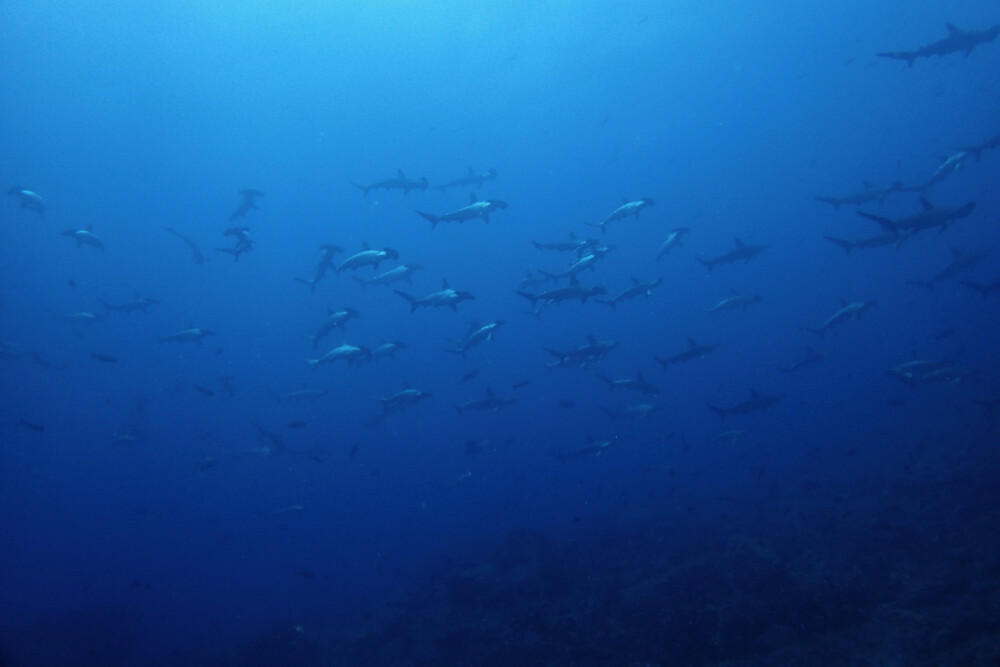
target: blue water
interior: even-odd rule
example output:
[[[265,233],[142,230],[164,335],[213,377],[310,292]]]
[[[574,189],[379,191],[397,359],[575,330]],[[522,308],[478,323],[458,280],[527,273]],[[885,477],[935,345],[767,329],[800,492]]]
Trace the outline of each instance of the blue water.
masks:
[[[878,224],[812,199],[858,192],[863,182],[920,184],[948,156],[1000,133],[1000,42],[908,65],[874,55],[941,40],[947,23],[983,30],[999,20],[991,2],[795,3],[518,2],[70,3],[14,1],[0,5],[3,103],[0,107],[0,185],[36,191],[47,205],[43,216],[6,195],[0,203],[0,332],[4,399],[0,405],[0,638],[12,664],[111,664],[180,664],[228,654],[268,628],[285,627],[314,638],[417,585],[435,568],[476,560],[515,530],[529,529],[571,545],[686,514],[698,522],[781,493],[786,504],[831,513],[845,500],[883,499],[915,469],[947,481],[953,470],[996,471],[997,413],[1000,379],[996,353],[997,294],[983,298],[960,281],[991,283],[1000,278],[1000,251],[929,290],[906,282],[929,279],[951,261],[951,248],[982,251],[998,242],[1000,151],[987,150],[923,194],[936,205],[978,207],[945,231],[926,230],[898,246],[844,252],[822,236],[858,239],[881,233]],[[635,279],[664,281],[650,293],[615,307],[567,300],[533,315],[516,289],[528,271],[559,272],[576,257],[531,245],[568,239],[570,232],[617,246],[579,279],[617,294]],[[368,245],[397,249],[400,262],[423,265],[410,284],[361,287],[350,277],[376,275],[371,268],[327,274],[314,291],[294,279],[313,277],[323,242],[343,246],[337,263]],[[404,174],[440,185],[471,168],[498,172],[480,187],[363,193],[354,187]],[[406,342],[394,359],[311,368],[306,361],[344,342],[372,348],[392,339]],[[912,389],[886,371],[908,360],[953,358],[960,377]],[[550,353],[584,345],[587,335],[620,343],[605,359],[585,368],[546,369]],[[443,214],[468,204],[470,193],[509,204],[483,221],[429,225],[416,211]],[[439,290],[443,279],[476,297],[456,307],[410,309],[394,288],[420,296]],[[752,389],[785,397],[770,409],[720,420],[705,404],[731,407]],[[494,338],[459,356],[446,353],[471,321],[505,320]],[[921,210],[917,193],[897,193],[860,209],[895,220]],[[756,258],[707,270],[698,261],[731,251],[735,238],[768,247]],[[327,311],[350,306],[361,313],[313,349],[308,341]],[[818,335],[808,332],[841,308],[841,300],[878,302],[861,317]],[[366,427],[406,382],[433,396]],[[656,397],[609,389],[597,375],[624,379],[639,371],[663,391]],[[654,359],[684,351],[687,337],[721,346],[706,357],[661,369]],[[655,200],[641,215],[594,229],[624,198]],[[485,396],[489,389],[518,401],[499,410],[457,412],[452,406]],[[233,262],[224,230],[248,225],[254,248]],[[707,312],[734,291],[764,297],[744,311]],[[158,338],[194,326],[216,332],[201,344],[161,342]],[[263,191],[258,209],[227,223],[245,188]],[[562,461],[556,456],[618,435],[605,453]],[[803,358],[809,345],[830,357],[789,375],[775,370]],[[607,417],[643,401],[659,408],[643,421]],[[693,230],[662,261],[655,254],[671,228]],[[314,402],[274,401],[274,397],[306,387],[329,392]],[[90,228],[107,249],[77,244],[61,231]],[[105,311],[138,296],[157,300],[144,312]],[[210,260],[200,265],[170,227],[192,239]],[[981,535],[982,548],[997,559],[997,533]],[[81,311],[99,318],[83,325],[65,317]],[[733,441],[715,437],[731,427],[745,432]],[[285,452],[259,430],[280,435]]]

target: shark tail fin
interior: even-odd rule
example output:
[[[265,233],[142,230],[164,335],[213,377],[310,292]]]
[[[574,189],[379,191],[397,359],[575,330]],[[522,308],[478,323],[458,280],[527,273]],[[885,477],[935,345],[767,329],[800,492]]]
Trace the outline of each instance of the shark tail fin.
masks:
[[[988,298],[991,290],[990,290],[989,286],[983,285],[970,281],[966,281],[962,280],[961,284],[966,286],[979,292],[984,299]]]
[[[714,262],[708,260],[704,260],[698,257],[697,260],[706,267],[710,274],[714,266]]]
[[[439,217],[433,214],[417,211],[420,216],[429,221],[432,225],[432,229],[436,228],[436,224],[440,221]]]
[[[524,291],[518,290],[517,294],[527,299],[534,305],[535,305],[538,299],[538,296]]]
[[[708,408],[714,412],[724,421],[725,421],[727,415],[727,411],[726,409],[710,405],[711,404],[706,404]]]
[[[411,307],[411,313],[415,311],[418,306],[418,302],[416,298],[409,294],[400,290],[393,290],[398,294],[409,302]]]
[[[881,52],[876,54],[877,56],[886,58],[906,61],[908,66],[912,67],[917,56],[915,52]]]
[[[839,246],[849,255],[856,245],[853,242],[846,240],[824,235],[824,238],[829,241],[834,243]]]

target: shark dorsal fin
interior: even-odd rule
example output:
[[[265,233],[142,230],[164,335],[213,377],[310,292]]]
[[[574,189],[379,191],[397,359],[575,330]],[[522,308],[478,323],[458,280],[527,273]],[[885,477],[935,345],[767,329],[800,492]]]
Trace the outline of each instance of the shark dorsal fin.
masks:
[[[475,193],[470,193],[470,203],[473,204],[477,202],[478,201],[477,197]]]
[[[446,289],[444,290],[450,289],[450,287],[447,279],[443,277],[442,282],[442,289]]]
[[[468,169],[467,174],[470,176],[475,176],[476,174],[475,169],[474,171],[473,167],[469,166]]]
[[[738,237],[734,239],[737,246],[743,248],[741,247],[745,247],[745,243],[739,238]]]
[[[955,247],[951,247],[951,251],[953,258],[957,258],[962,256],[964,253],[962,251]]]
[[[411,387],[410,381],[404,380],[403,384],[404,388],[404,390],[410,389]]]
[[[637,285],[641,283],[640,282],[638,278],[632,277],[631,280],[633,285]]]
[[[846,307],[850,304],[849,303],[845,298],[841,297],[839,301],[842,307]]]
[[[362,244],[362,251],[366,251],[370,250],[370,248],[369,244],[365,241],[363,241]]]
[[[687,337],[687,341],[689,345],[689,348],[694,348],[698,347],[698,345],[694,339],[690,337]]]
[[[397,169],[397,176],[402,179],[405,178],[405,174],[403,170],[401,169]]]
[[[335,314],[335,312],[331,307],[327,307],[327,312],[328,316],[331,316]]]
[[[580,284],[578,279],[576,275],[572,275],[570,279],[570,284],[573,285],[578,285]]]
[[[636,377],[636,379],[640,381],[640,382],[644,382],[644,379],[641,371],[637,370]]]
[[[930,209],[934,208],[934,205],[924,197],[920,197],[920,201],[924,211],[930,210]]]
[[[756,389],[752,388],[749,389],[752,398],[757,398],[761,397],[761,395]]]
[[[950,34],[960,33],[961,31],[959,27],[952,23],[949,23],[945,25]]]
[[[487,397],[492,397],[495,395],[494,392],[491,387],[487,387],[486,389],[486,393]]]
[[[622,204],[624,205],[629,203],[629,199],[625,196],[623,196],[622,199]]]
[[[592,345],[592,346],[597,344],[597,340],[593,334],[587,334],[587,338],[590,345]]]
[[[862,181],[863,189],[866,190],[870,190],[874,189],[874,186],[872,182],[868,180],[864,180]]]

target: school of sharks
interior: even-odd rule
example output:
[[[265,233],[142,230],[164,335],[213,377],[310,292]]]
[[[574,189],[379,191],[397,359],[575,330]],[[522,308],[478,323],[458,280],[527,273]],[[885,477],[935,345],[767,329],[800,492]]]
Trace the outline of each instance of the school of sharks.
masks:
[[[602,284],[598,267],[617,249],[613,239],[641,220],[656,205],[653,197],[626,198],[568,232],[565,239],[532,239],[535,250],[551,253],[550,270],[527,271],[527,276],[510,291],[525,300],[531,317],[554,316],[562,302],[589,303],[615,311],[629,301],[648,296],[664,282],[654,275],[659,262],[678,261],[686,239],[698,234],[684,224],[667,230],[660,246],[646,258],[628,258],[638,275],[625,287]],[[909,238],[932,229],[943,232],[976,212],[977,202],[935,203],[932,189],[1000,146],[1000,134],[961,148],[941,160],[940,166],[921,183],[876,185],[865,180],[859,192],[814,198],[835,208],[858,207],[857,214],[873,222],[873,235],[855,239],[823,236],[849,254],[855,249],[900,248]],[[433,273],[395,248],[346,248],[332,240],[319,246],[319,256],[309,276],[294,278],[315,293],[328,275],[349,274],[360,288],[342,299],[359,303],[371,296],[365,286],[389,287],[412,311],[443,308],[457,313],[462,303],[477,298],[473,293],[453,287],[446,276],[424,293],[411,293],[415,273]],[[432,186],[426,177],[411,178],[401,169],[393,176],[367,183],[350,182],[365,198],[374,191],[407,195],[431,190],[470,192],[466,204],[434,213],[416,209],[414,214],[429,222],[432,233],[439,224],[486,224],[501,219],[509,204],[501,199],[480,199],[475,193],[499,177],[495,169],[477,170],[469,166],[467,172]],[[315,351],[331,336],[343,340],[324,353],[304,359],[313,370],[340,362],[351,366],[393,357],[408,345],[402,339],[379,342],[349,340],[349,321],[362,316],[359,307],[346,306],[317,311],[318,328],[305,338]],[[651,380],[657,367],[666,371],[671,364],[696,361],[712,353],[720,344],[700,342],[688,337],[685,349],[650,352],[650,367],[616,378],[594,373],[609,388],[634,392],[638,401],[619,412],[600,406],[612,418],[650,419],[661,406],[650,402],[662,393],[659,384]],[[237,192],[238,201],[218,242],[226,244],[204,252],[201,246],[210,243],[168,226],[165,231],[185,244],[195,265],[209,261],[212,251],[239,260],[256,246],[249,226],[266,193],[248,187]],[[951,260],[908,283],[929,288],[953,278],[986,297],[1000,290],[1000,279],[976,276],[971,272],[992,254],[992,248],[952,249]],[[801,325],[818,339],[804,344],[802,356],[777,369],[787,374],[825,359],[829,353],[817,350],[827,330],[859,319],[877,303],[857,295],[830,305],[830,316],[822,322]],[[958,356],[947,359],[907,359],[887,372],[910,385],[963,382],[978,376],[979,370],[965,366]],[[977,46],[996,40],[1000,27],[966,31],[949,24],[947,38],[910,51],[878,53],[880,57],[904,60],[911,67],[917,58],[972,53]],[[581,342],[567,341],[562,349],[545,349],[551,358],[547,368],[588,367],[604,359],[621,341],[600,340],[586,331]],[[111,302],[95,294],[99,309],[64,313],[65,322],[77,325],[101,322],[116,313],[146,312],[159,299],[138,293],[130,300]],[[731,248],[706,249],[694,258],[710,272],[718,266],[747,264],[768,249],[768,243],[753,244],[736,237]],[[502,332],[503,318],[485,322],[469,321],[463,334],[443,346],[444,352],[466,357],[474,347],[485,346]],[[374,426],[387,417],[432,397],[432,392],[401,379],[402,388],[379,399],[380,407],[365,423]],[[484,396],[465,396],[450,403],[458,410],[499,410],[518,401],[513,391],[531,381],[526,378],[505,394],[486,386]],[[722,418],[765,410],[782,400],[784,393],[767,394],[747,387],[747,398],[727,406],[707,405]],[[39,193],[18,183],[6,190],[25,214],[47,219],[46,199]],[[226,336],[210,327],[192,326],[161,334],[161,342],[198,345],[211,336]],[[893,220],[864,207],[912,194],[914,213]],[[109,253],[99,229],[64,229],[59,232],[80,247]],[[599,455],[620,440],[612,433],[563,452],[551,452],[562,459],[574,455]],[[734,293],[708,306],[708,311],[746,310],[763,299],[762,295]],[[307,388],[274,395],[277,401],[318,400],[330,390]],[[94,350],[90,358],[105,363],[117,363],[113,354]],[[17,343],[4,342],[4,357],[19,357]],[[35,363],[46,363],[40,350],[26,353]],[[19,425],[40,431],[44,426],[22,418]],[[471,368],[460,380],[469,381],[478,371]],[[197,384],[198,390],[210,396],[215,391]],[[438,275],[448,267],[436,267]]]
[[[351,181],[331,185],[371,205],[373,229],[380,223],[378,202],[390,199],[411,209],[409,222],[455,261],[426,261],[420,248],[381,238],[357,239],[332,227],[328,237],[297,249],[297,259],[268,274],[257,261],[266,245],[258,232],[275,222],[275,185],[246,182],[218,195],[219,207],[232,212],[201,224],[179,220],[144,231],[148,248],[173,262],[176,272],[197,276],[205,264],[276,285],[293,299],[310,298],[312,327],[284,341],[301,361],[286,373],[299,379],[282,387],[252,368],[234,368],[230,374],[186,378],[178,386],[199,400],[237,403],[249,394],[267,395],[271,409],[246,415],[257,442],[232,451],[209,451],[189,464],[198,475],[240,464],[251,454],[328,466],[359,453],[358,441],[335,441],[311,448],[296,439],[319,409],[334,407],[375,440],[393,437],[437,403],[460,425],[474,414],[503,416],[544,404],[536,389],[556,373],[572,379],[589,399],[546,396],[542,414],[518,412],[517,420],[576,421],[582,410],[602,415],[603,431],[539,444],[531,456],[563,467],[604,460],[654,434],[668,443],[684,418],[671,410],[672,397],[690,391],[672,378],[678,367],[696,368],[728,345],[725,334],[772,296],[736,288],[775,252],[765,230],[748,230],[722,245],[701,240],[698,220],[676,220],[670,201],[676,191],[604,192],[605,206],[584,219],[567,220],[560,235],[538,235],[528,221],[533,203],[503,195],[509,174],[484,162],[428,178],[419,165],[398,166],[385,154],[381,173],[357,173]],[[916,239],[933,237],[942,250],[939,262],[897,279],[909,299],[928,299],[946,285],[980,296],[981,309],[993,309],[1000,286],[999,255],[992,246],[967,247],[951,242],[954,227],[991,225],[1000,214],[970,196],[941,196],[943,182],[955,193],[970,170],[998,169],[1000,125],[994,135],[955,137],[953,150],[923,180],[870,182],[861,174],[835,191],[791,193],[842,222],[867,224],[870,234],[854,236],[819,227],[811,237],[816,248],[840,249],[845,267],[861,253],[906,253]],[[0,335],[1,361],[53,379],[70,367],[87,364],[99,369],[125,367],[136,353],[91,344],[91,333],[99,328],[118,330],[148,354],[195,358],[226,357],[228,343],[243,332],[232,329],[223,312],[212,321],[182,321],[151,334],[145,321],[172,298],[169,289],[138,283],[112,293],[92,290],[84,279],[68,281],[82,307],[49,314],[49,320],[83,341],[72,354]],[[838,374],[836,359],[850,355],[838,336],[845,328],[860,328],[885,302],[856,291],[824,304],[826,317],[797,322],[798,347],[786,350],[784,363],[764,369],[765,386],[732,385],[697,397],[717,426],[712,432],[684,434],[685,441],[735,447],[780,415],[801,382]],[[901,351],[896,365],[873,370],[915,393],[934,387],[958,390],[988,415],[1000,405],[992,369],[967,357],[960,330],[941,329],[927,347],[942,351],[934,356]],[[7,183],[5,219],[108,264],[133,251],[99,224],[73,227],[78,207],[61,194],[26,181]],[[672,289],[666,269],[728,281],[727,294],[704,301],[702,326],[676,321],[658,335],[655,347],[602,333],[606,321],[623,317],[664,321],[650,309],[651,297]],[[941,39],[906,50],[886,50],[872,55],[914,77],[929,58],[947,59],[958,67],[975,61],[980,50],[996,49],[1000,26],[969,30],[948,24]],[[506,259],[524,278],[483,295],[465,284],[481,246],[476,227],[508,229],[520,250]],[[567,335],[539,345],[524,342],[516,360],[494,365],[490,350],[509,333],[516,318],[518,331],[565,318]],[[473,426],[454,458],[484,457],[493,448],[511,447],[524,434],[485,437]],[[120,446],[142,446],[144,398],[137,401],[130,423],[109,425],[108,440]],[[16,415],[8,428],[26,438],[43,439],[51,429],[44,409]],[[391,369],[405,356],[452,374],[448,381],[406,376]],[[446,322],[453,334],[430,345],[413,342],[430,322]],[[638,227],[658,229],[658,245],[636,248],[627,242]],[[379,396],[358,394],[353,385],[378,368]],[[282,518],[309,510],[305,498],[301,504],[273,507],[265,516]],[[471,470],[447,484],[446,490],[477,483]],[[645,361],[637,366],[616,361],[624,350]],[[359,327],[366,319],[379,322],[381,334]]]

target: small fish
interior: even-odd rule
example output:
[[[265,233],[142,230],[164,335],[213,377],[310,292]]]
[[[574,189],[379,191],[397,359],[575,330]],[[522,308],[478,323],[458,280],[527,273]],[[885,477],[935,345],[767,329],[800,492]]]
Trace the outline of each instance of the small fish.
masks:
[[[524,387],[530,384],[530,379],[525,379],[514,383],[511,385],[513,389],[516,389]]]
[[[302,578],[312,580],[316,578],[316,574],[314,572],[307,570],[295,570],[294,575]]]
[[[105,363],[117,363],[118,359],[112,356],[100,353],[91,353],[90,357],[98,361]]]
[[[293,420],[286,425],[287,428],[292,429],[298,429],[304,427],[306,424],[306,422],[302,420]]]
[[[573,408],[575,404],[574,403],[573,401],[564,399],[559,401],[559,406],[563,408],[569,409]]]
[[[462,383],[470,380],[477,376],[479,372],[478,369],[471,369],[462,375],[461,379]]]
[[[193,385],[194,389],[205,396],[212,397],[215,395],[215,392],[205,387],[198,385]]]
[[[360,445],[358,443],[354,443],[349,450],[348,455],[352,458],[356,455],[359,450]]]
[[[26,421],[26,420],[22,418],[18,420],[17,426],[26,428],[39,433],[46,431],[43,425],[30,422]]]

